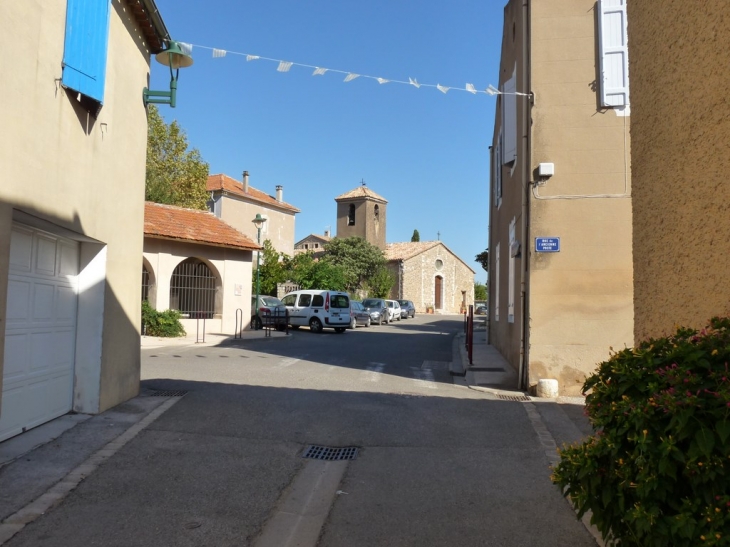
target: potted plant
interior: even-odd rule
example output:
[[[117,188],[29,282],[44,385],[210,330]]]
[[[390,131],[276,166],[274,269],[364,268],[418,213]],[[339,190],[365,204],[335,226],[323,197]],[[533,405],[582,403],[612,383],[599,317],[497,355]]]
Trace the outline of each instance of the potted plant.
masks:
[[[426,313],[431,314],[435,313],[434,312],[434,305],[432,304],[427,304],[426,307]]]

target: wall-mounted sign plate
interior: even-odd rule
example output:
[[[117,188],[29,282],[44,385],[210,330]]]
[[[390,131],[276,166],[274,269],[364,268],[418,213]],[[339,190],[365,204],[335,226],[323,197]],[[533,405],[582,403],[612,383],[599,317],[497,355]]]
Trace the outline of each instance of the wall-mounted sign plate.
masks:
[[[560,237],[535,237],[535,252],[560,252]]]

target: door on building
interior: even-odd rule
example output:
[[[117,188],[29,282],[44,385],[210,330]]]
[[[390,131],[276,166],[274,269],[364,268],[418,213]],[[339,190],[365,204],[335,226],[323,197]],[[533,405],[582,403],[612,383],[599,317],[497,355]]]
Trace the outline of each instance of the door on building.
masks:
[[[440,276],[436,276],[435,281],[435,293],[434,297],[435,309],[442,309],[442,300],[443,278]]]
[[[11,437],[66,413],[72,409],[78,293],[79,243],[46,232],[15,223],[11,233],[2,394],[0,418],[0,441]]]

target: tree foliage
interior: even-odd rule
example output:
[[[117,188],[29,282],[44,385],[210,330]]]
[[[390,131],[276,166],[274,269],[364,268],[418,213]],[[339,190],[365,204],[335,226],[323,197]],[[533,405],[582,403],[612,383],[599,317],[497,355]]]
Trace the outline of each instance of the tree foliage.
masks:
[[[261,294],[276,296],[277,284],[287,280],[287,272],[284,264],[281,260],[282,256],[273,246],[270,240],[266,239],[263,244],[263,250],[261,253],[261,259],[259,268],[260,288]],[[253,275],[253,289],[255,292],[256,274],[254,270]]]
[[[202,159],[197,149],[188,150],[188,142],[185,132],[176,121],[166,125],[155,105],[148,105],[148,130],[145,199],[154,202],[196,209],[205,209],[208,197],[206,189],[209,166]]]
[[[475,260],[480,263],[484,270],[488,272],[489,270],[489,250],[485,250],[475,256]]]
[[[412,234],[411,242],[420,242],[420,235],[417,229],[414,229],[413,236]]]
[[[395,277],[391,271],[384,265],[379,267],[375,272],[365,283],[365,289],[370,297],[377,298],[388,298],[391,289],[395,283]]]
[[[345,289],[351,293],[364,288],[368,285],[368,281],[376,275],[381,267],[385,267],[386,261],[382,250],[378,247],[357,236],[346,238],[335,238],[327,244],[323,261],[339,267],[344,271],[346,285]]]
[[[335,290],[342,291],[346,290],[346,276],[344,270],[340,267],[323,260],[315,260],[312,252],[308,252],[299,254],[286,260],[286,269],[289,279],[293,281],[303,289],[314,289]]]
[[[474,287],[474,297],[476,301],[484,301],[488,299],[487,292],[487,286],[479,282],[475,282]]]

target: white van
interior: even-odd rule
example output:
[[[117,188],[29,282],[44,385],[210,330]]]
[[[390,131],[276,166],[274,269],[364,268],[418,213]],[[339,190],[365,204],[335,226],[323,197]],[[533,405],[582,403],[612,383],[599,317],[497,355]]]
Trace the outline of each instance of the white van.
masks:
[[[336,333],[343,333],[350,325],[351,315],[349,294],[345,292],[322,290],[297,290],[289,293],[281,299],[289,314],[289,322],[292,328],[296,329],[302,326],[308,326],[312,332],[321,332],[323,328],[334,328]]]

